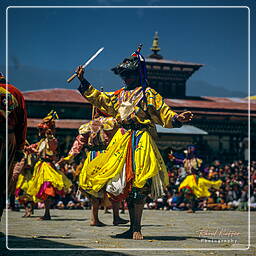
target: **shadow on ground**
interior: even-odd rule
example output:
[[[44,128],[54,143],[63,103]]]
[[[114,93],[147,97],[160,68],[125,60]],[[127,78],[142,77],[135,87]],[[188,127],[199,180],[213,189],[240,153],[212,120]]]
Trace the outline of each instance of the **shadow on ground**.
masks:
[[[59,216],[54,215],[52,216],[51,214],[51,220],[46,220],[49,221],[86,221],[89,219],[85,218],[58,218]],[[34,216],[30,216],[29,218],[22,218],[25,219],[33,219],[40,220],[38,219],[43,216],[38,215],[32,215]]]
[[[9,251],[6,247],[6,241],[5,237],[0,238],[0,255],[3,256],[43,256],[47,255],[56,256],[60,255],[63,256],[94,256],[98,255],[107,256],[127,256],[127,254],[118,252],[99,250],[101,249],[95,250],[90,250],[92,249],[85,246],[80,246],[70,245],[54,241],[36,238],[37,239],[31,238],[25,238],[14,236],[9,236],[9,240],[8,247],[13,249]],[[32,248],[47,248],[48,250],[38,250],[40,249],[32,250],[16,250],[19,248],[25,248],[23,247]],[[61,248],[64,250],[58,251],[53,249],[49,250],[52,248]],[[74,248],[78,250],[68,250],[70,248]]]
[[[183,236],[144,236],[144,239],[147,240],[154,240],[171,241],[180,241],[190,239],[200,240],[204,238],[203,237],[199,237]],[[207,239],[206,237],[205,239]]]
[[[79,219],[65,218],[59,218],[57,219],[53,219],[50,221],[86,221],[89,219],[83,218],[84,219]]]
[[[199,237],[183,236],[143,236],[144,238],[144,240],[151,240],[168,241],[180,241],[190,239],[200,240],[203,239],[207,239],[209,238]],[[119,239],[131,239],[129,238],[117,238],[116,235],[112,235],[109,237]]]

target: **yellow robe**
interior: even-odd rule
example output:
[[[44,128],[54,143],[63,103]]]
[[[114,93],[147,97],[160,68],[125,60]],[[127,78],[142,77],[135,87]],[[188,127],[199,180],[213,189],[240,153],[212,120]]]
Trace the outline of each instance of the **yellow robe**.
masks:
[[[90,85],[88,89],[84,92],[83,96],[93,105],[102,111],[114,117],[119,121],[128,120],[132,119],[134,122],[142,124],[150,125],[154,127],[155,124],[158,124],[166,128],[172,128],[172,119],[177,113],[171,110],[169,106],[165,102],[161,95],[151,88],[150,87],[146,88],[145,92],[147,103],[142,100],[143,96],[143,92],[142,87],[138,87],[132,91],[120,90],[120,92],[101,92]]]
[[[35,164],[33,175],[33,176],[29,183],[29,187],[27,189],[27,194],[28,194],[40,200],[41,199],[38,195],[38,194],[42,188],[43,184],[47,182],[50,182],[53,188],[58,191],[68,192],[72,185],[72,183],[66,176],[62,171],[56,169],[52,163],[40,160]],[[39,143],[38,148],[40,149],[41,145],[43,145],[41,155],[52,155],[53,153],[49,148],[46,139],[42,139]]]
[[[21,201],[32,201],[35,199],[31,197],[31,196],[27,194],[27,190],[28,190],[30,183],[31,185],[31,180],[33,176],[33,170],[34,162],[33,155],[25,151],[25,156],[20,162],[16,163],[15,168],[14,166],[14,171],[19,173],[18,179],[16,185],[16,189],[15,194],[17,199]]]
[[[208,197],[211,195],[209,191],[209,188],[212,188],[219,189],[222,183],[222,181],[221,180],[215,181],[210,181],[204,178],[200,177],[197,180],[196,175],[190,174],[192,175],[188,175],[181,183],[179,187],[179,191],[183,188],[187,188],[191,189],[194,195],[198,198],[204,197]]]
[[[28,190],[30,183],[31,185],[31,181],[33,174],[33,170],[27,169],[23,172],[24,173],[19,174],[18,180],[16,186],[16,190],[21,190],[23,191],[22,195],[17,195],[18,200],[33,201],[36,199],[34,198],[27,194],[27,190]]]
[[[106,151],[90,162],[82,171],[79,178],[79,186],[84,190],[97,192],[101,189],[112,179],[122,172],[125,166],[128,149],[128,145],[131,138],[134,134],[138,141],[134,149],[133,162],[133,171],[135,175],[133,182],[133,186],[141,189],[149,178],[157,177],[153,182],[153,187],[168,186],[168,177],[165,164],[157,147],[152,137],[156,134],[155,123],[168,128],[172,127],[173,118],[176,114],[164,101],[162,97],[153,89],[148,87],[145,92],[147,101],[143,101],[143,94],[142,87],[138,87],[132,91],[120,90],[118,92],[108,93],[100,92],[90,85],[83,95],[87,100],[102,111],[116,118],[121,123],[128,123],[132,122],[139,125],[142,124],[147,127],[136,131],[119,129],[114,136],[107,148]]]

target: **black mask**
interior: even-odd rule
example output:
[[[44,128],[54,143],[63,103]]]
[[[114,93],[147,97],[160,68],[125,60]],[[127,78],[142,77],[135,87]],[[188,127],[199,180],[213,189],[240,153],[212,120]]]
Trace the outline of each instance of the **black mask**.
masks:
[[[139,61],[137,56],[131,56],[131,57],[124,59],[124,61],[123,62],[119,64],[115,67],[111,69],[114,73],[120,75],[122,78],[131,76],[132,75],[139,75]]]

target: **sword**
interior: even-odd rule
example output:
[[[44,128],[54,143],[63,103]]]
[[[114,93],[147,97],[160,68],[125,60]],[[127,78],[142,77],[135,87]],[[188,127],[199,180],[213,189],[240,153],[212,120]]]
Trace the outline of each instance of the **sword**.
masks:
[[[104,47],[101,48],[88,60],[87,61],[82,67],[83,69],[91,63],[104,49]],[[74,74],[66,80],[68,81],[66,82],[70,83],[77,75],[77,73]]]

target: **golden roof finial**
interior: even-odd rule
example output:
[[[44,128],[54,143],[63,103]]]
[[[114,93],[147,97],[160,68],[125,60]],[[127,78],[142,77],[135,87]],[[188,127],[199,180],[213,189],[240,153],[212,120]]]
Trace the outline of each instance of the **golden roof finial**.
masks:
[[[157,52],[160,51],[159,44],[158,46],[158,41],[159,37],[158,36],[158,32],[155,32],[154,38],[153,41],[152,48],[150,48],[154,53],[155,54],[159,53]]]

